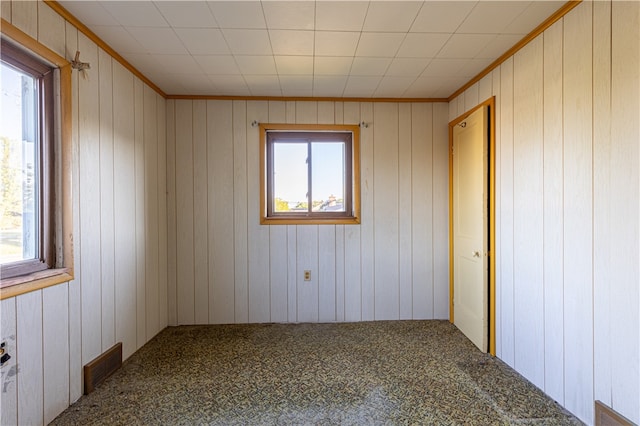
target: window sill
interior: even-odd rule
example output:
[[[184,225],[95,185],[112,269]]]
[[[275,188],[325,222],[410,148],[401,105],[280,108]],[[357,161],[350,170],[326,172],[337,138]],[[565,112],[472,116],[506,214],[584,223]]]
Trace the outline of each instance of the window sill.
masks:
[[[261,225],[331,225],[360,224],[360,220],[358,217],[330,218],[293,218],[289,217],[275,218],[269,218],[261,217]]]
[[[0,280],[0,300],[2,300],[55,285],[73,280],[73,275],[70,273],[69,268],[61,268],[57,269],[50,269],[22,276],[4,279]]]

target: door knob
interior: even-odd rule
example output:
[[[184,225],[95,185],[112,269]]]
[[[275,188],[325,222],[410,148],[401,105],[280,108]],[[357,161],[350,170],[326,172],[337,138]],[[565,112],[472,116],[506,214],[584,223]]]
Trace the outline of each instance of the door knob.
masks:
[[[474,251],[473,253],[473,257],[479,258],[480,256],[480,252],[478,251]]]

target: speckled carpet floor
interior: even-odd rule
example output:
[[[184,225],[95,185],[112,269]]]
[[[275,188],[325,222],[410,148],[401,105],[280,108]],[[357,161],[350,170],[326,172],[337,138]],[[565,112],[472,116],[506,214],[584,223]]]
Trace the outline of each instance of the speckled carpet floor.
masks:
[[[83,397],[59,416],[52,424],[59,425],[403,425],[572,425],[581,423],[498,359],[481,353],[452,325],[445,321],[393,321],[337,324],[287,324],[168,327],[125,362],[122,368],[106,381],[91,395]]]

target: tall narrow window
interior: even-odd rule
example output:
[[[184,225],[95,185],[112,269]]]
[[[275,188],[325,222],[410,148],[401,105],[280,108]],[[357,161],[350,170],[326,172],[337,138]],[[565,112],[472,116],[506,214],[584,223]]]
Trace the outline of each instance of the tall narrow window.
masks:
[[[263,155],[263,204],[262,223],[359,223],[359,187],[358,126],[306,126],[280,125],[262,125]]]
[[[53,267],[54,259],[52,212],[54,191],[53,180],[53,68],[7,43],[2,41],[0,72],[1,85],[0,146],[0,258],[2,279],[35,272]]]

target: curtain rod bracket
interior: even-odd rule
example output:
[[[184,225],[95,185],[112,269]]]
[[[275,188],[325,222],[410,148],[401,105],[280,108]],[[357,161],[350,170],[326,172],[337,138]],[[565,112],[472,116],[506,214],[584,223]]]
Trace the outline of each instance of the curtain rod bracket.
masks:
[[[86,62],[82,62],[79,60],[80,52],[76,51],[75,57],[71,62],[72,68],[77,70],[80,71],[86,70],[91,68],[90,63]]]

